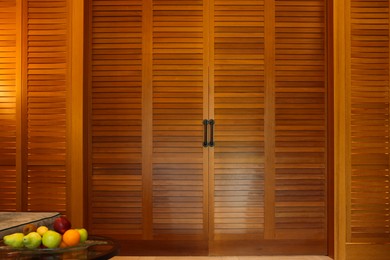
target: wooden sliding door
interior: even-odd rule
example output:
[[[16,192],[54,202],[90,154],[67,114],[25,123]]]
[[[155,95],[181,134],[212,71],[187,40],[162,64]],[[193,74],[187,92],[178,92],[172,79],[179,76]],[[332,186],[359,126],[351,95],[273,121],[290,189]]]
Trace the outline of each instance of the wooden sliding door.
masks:
[[[90,70],[88,96],[89,131],[88,138],[89,171],[88,222],[90,232],[116,236],[121,235],[143,237],[143,196],[142,151],[143,147],[142,138],[142,77],[143,73],[142,62],[142,0],[122,2],[124,1],[90,1],[89,9],[91,22],[89,29],[89,64]]]
[[[145,61],[151,63],[150,80],[151,86],[145,90],[150,92],[151,99],[145,105],[150,107],[152,114],[145,115],[144,119],[151,120],[151,124],[146,126],[151,128],[151,143],[149,147],[151,151],[151,186],[146,188],[145,192],[150,194],[152,210],[150,217],[152,221],[152,238],[157,239],[207,239],[208,208],[207,197],[208,182],[207,178],[208,170],[208,150],[202,147],[203,137],[203,119],[207,118],[208,73],[207,54],[206,4],[206,0],[172,1],[152,1],[152,11],[150,19],[151,28],[145,28],[144,33],[151,33],[152,50],[151,60]],[[149,87],[146,83],[143,87]]]
[[[327,0],[310,0],[308,1],[275,1],[275,137],[275,237],[281,239],[298,239],[315,241],[325,250],[323,243],[326,238],[327,222],[327,177],[328,173],[327,158],[327,138],[331,135],[327,133],[328,116],[327,111],[327,95],[328,87],[326,66],[327,54],[326,44],[327,40],[326,28]]]
[[[265,1],[220,1],[212,1],[211,18],[213,22],[211,28],[211,79],[210,83],[213,117],[215,121],[215,146],[212,150],[213,154],[212,169],[210,173],[210,201],[211,215],[210,240],[224,240],[259,239],[263,237],[265,226],[265,155],[266,151],[265,142],[265,136],[270,129],[264,129],[267,118],[265,113],[266,99],[265,56]]]
[[[327,174],[326,158],[327,116],[326,48],[326,0],[292,1],[273,1],[267,0],[231,1],[205,0],[175,1],[153,0],[105,1],[89,0],[88,71],[89,75],[88,94],[89,137],[88,148],[88,227],[92,234],[103,234],[130,240],[149,241],[201,241],[210,254],[326,254]],[[211,137],[216,143],[210,145]]]
[[[23,88],[25,95],[22,106],[24,121],[21,126],[25,139],[23,139],[22,144],[26,150],[22,153],[25,157],[22,189],[26,197],[26,204],[24,210],[33,211],[50,211],[67,212],[67,196],[68,147],[69,130],[67,122],[69,114],[69,105],[67,101],[70,90],[69,84],[70,80],[69,59],[69,47],[68,38],[69,32],[68,1],[64,0],[50,2],[32,1],[25,1],[24,15],[27,24],[25,33],[26,41],[26,54],[23,61],[25,74]]]
[[[210,85],[215,123],[215,145],[210,176],[210,205],[211,213],[210,226],[211,252],[218,254],[292,254],[297,253],[326,254],[327,210],[327,168],[326,163],[327,115],[326,48],[326,1],[215,1],[213,6],[211,78]]]
[[[112,235],[120,234],[140,239],[206,239],[207,213],[207,150],[202,148],[205,89],[207,78],[207,67],[205,61],[203,5],[202,0],[194,0],[190,4],[171,1],[91,1],[90,12],[92,18],[90,64],[91,72],[89,93],[90,103],[90,165],[89,220],[91,232]]]

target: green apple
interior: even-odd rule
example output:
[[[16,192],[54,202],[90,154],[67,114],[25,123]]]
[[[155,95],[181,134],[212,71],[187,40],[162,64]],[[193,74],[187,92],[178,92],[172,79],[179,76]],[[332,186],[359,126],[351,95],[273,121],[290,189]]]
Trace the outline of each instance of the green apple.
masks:
[[[86,229],[84,228],[79,228],[81,229],[76,229],[80,234],[80,243],[84,243],[87,239],[88,237],[88,233]]]
[[[40,234],[36,232],[31,232],[29,233],[23,237],[23,242],[24,246],[30,249],[34,249],[40,246],[42,238]]]
[[[24,234],[22,233],[12,233],[14,234],[7,235],[3,237],[4,244],[5,244],[12,247],[13,248],[21,248],[24,246],[23,241]]]
[[[49,230],[45,232],[42,238],[42,244],[48,248],[56,248],[60,245],[62,238],[61,234],[57,232],[52,230]]]

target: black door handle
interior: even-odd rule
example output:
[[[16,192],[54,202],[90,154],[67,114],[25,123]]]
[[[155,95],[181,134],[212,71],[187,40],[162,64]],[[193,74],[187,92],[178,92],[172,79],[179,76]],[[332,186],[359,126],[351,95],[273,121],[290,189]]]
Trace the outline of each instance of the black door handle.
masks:
[[[210,129],[210,140],[209,145],[210,147],[214,147],[215,146],[214,137],[214,128],[215,122],[212,118],[210,121],[209,119]]]
[[[204,136],[203,147],[207,147],[208,145],[208,126],[209,122],[206,118],[204,121],[203,119],[204,132]]]

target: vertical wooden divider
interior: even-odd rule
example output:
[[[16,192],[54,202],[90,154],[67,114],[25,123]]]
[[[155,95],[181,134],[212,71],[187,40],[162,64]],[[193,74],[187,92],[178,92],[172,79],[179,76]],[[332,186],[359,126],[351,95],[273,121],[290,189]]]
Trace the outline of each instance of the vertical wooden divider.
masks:
[[[344,15],[345,11],[345,1],[341,0],[334,7],[334,23],[336,26],[334,32],[334,63],[335,109],[337,112],[334,116],[335,123],[334,127],[335,137],[335,150],[334,152],[335,164],[335,191],[335,253],[336,259],[345,259],[345,250],[346,236],[345,238],[346,222],[345,217],[346,211],[345,207],[346,203],[345,185],[345,172],[346,162],[344,158],[346,151],[345,143],[346,133],[345,117],[346,115],[346,107],[344,101],[345,99],[346,69],[345,36],[346,24]]]
[[[84,57],[83,53],[84,25],[84,1],[72,0],[69,4],[71,28],[70,39],[70,64],[69,68],[71,77],[68,96],[70,107],[68,114],[68,122],[70,127],[69,136],[70,144],[67,162],[70,172],[68,176],[68,197],[70,202],[67,209],[70,213],[70,217],[72,224],[76,227],[83,227],[84,213],[83,211],[84,205],[82,198],[84,193],[83,189],[84,185],[84,177],[83,146],[83,119],[84,121],[83,112],[84,97],[83,78],[83,67],[84,61],[79,57]]]
[[[327,63],[326,71],[327,99],[327,170],[327,239],[327,244],[328,256],[334,257],[334,223],[335,225],[334,216],[334,110],[334,51],[333,38],[334,40],[333,31],[333,8],[334,0],[328,0],[326,3],[326,26],[327,30],[326,37],[326,65]]]
[[[85,144],[84,155],[84,161],[86,164],[85,169],[86,178],[85,193],[86,201],[84,209],[84,218],[86,225],[89,225],[90,216],[92,211],[92,207],[89,199],[91,191],[90,186],[89,179],[92,174],[92,167],[90,162],[92,161],[92,154],[91,150],[92,140],[91,130],[92,126],[92,117],[89,115],[92,115],[92,98],[90,94],[92,90],[92,33],[92,1],[86,0],[84,6],[84,33],[85,31],[84,40],[84,74],[87,75],[84,79],[85,96],[84,99],[85,104],[84,107],[85,120],[84,127],[85,138],[84,140]]]
[[[153,238],[153,201],[152,194],[153,190],[152,183],[152,171],[153,127],[153,110],[152,103],[153,99],[152,92],[153,94],[152,83],[152,67],[153,37],[152,33],[153,17],[153,4],[152,0],[144,0],[143,3],[142,26],[143,37],[142,42],[143,55],[142,56],[142,177],[143,207],[143,239],[149,240]]]
[[[341,140],[345,142],[345,152],[342,158],[344,158],[345,162],[344,175],[345,180],[344,193],[346,193],[340,196],[346,196],[346,205],[342,208],[346,209],[345,220],[343,220],[346,224],[346,243],[351,241],[350,223],[348,223],[350,216],[351,209],[350,196],[351,186],[350,188],[351,180],[351,115],[351,70],[350,72],[351,64],[351,23],[350,25],[351,17],[351,0],[345,0],[345,11],[344,15],[345,19],[345,32],[346,36],[344,40],[345,44],[345,78],[345,84],[343,87],[345,90],[345,94],[344,98],[341,102],[345,104],[345,118],[343,118],[345,125],[344,129],[345,133],[343,140]]]
[[[20,111],[20,141],[19,139],[20,152],[19,173],[18,172],[19,180],[21,183],[20,187],[21,191],[20,195],[21,197],[19,203],[20,203],[19,210],[22,211],[27,211],[27,182],[26,178],[27,164],[27,114],[26,110],[27,106],[27,48],[23,47],[27,45],[27,9],[28,11],[27,1],[20,0],[21,2],[20,6],[21,10],[20,12],[21,14],[20,20],[21,24],[21,53],[20,57],[21,69],[21,84],[19,88],[20,90],[20,103],[19,107]]]
[[[72,114],[74,107],[74,102],[72,98],[74,87],[71,85],[74,79],[74,75],[72,72],[73,63],[74,61],[72,55],[73,41],[74,31],[73,24],[74,15],[72,11],[73,7],[73,3],[72,0],[67,0],[67,10],[69,17],[68,21],[68,25],[70,29],[67,32],[66,38],[68,39],[67,57],[66,58],[70,66],[66,67],[68,78],[66,88],[67,89],[66,94],[66,127],[67,125],[66,134],[66,140],[70,140],[66,144],[66,150],[67,150],[65,163],[67,171],[66,178],[66,201],[68,202],[72,201],[72,196],[71,192],[70,192],[73,188],[71,184],[73,178],[73,167],[71,161],[73,156],[71,153],[73,147],[72,143],[73,135],[73,121]],[[71,221],[73,223],[72,217],[73,213],[71,209],[72,207],[72,203],[67,203],[66,208],[67,216]]]
[[[334,7],[334,24],[338,26],[334,28],[334,76],[335,74],[334,81],[335,91],[334,95],[335,99],[335,111],[337,111],[334,116],[335,123],[334,127],[335,137],[335,150],[334,152],[335,164],[335,191],[335,255],[336,259],[345,259],[345,247],[346,239],[345,235],[346,227],[346,223],[345,216],[346,212],[345,207],[346,203],[345,186],[345,171],[346,163],[344,156],[346,153],[345,141],[346,133],[345,117],[346,113],[346,107],[344,103],[345,97],[345,80],[346,68],[345,37],[346,23],[344,15],[345,11],[345,1],[341,0]]]
[[[22,0],[17,0],[16,3],[16,67],[16,103],[16,122],[22,122],[22,111],[21,107],[22,101],[22,86],[23,82],[22,65],[22,52],[23,54],[22,45],[22,21],[23,17],[22,13]],[[22,208],[22,195],[23,191],[22,186],[23,185],[22,178],[22,142],[23,136],[22,131],[22,124],[20,123],[16,125],[16,186],[16,210],[21,212]]]
[[[214,0],[204,1],[204,75],[203,73],[204,80],[203,103],[204,119],[214,119],[214,41]],[[206,229],[208,232],[208,236],[206,233],[206,238],[208,237],[209,243],[214,240],[214,186],[215,186],[214,179],[214,147],[208,147],[204,149],[204,190],[205,194],[204,199],[204,206]]]
[[[265,125],[264,129],[265,149],[265,164],[264,197],[265,217],[264,222],[264,239],[271,239],[275,238],[275,1],[271,0],[265,0],[265,108]]]

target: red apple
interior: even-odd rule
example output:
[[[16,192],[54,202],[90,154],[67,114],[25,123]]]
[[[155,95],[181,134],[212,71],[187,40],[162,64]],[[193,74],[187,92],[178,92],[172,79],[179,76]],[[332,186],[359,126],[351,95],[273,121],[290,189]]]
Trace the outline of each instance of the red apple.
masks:
[[[62,216],[57,218],[56,218],[53,223],[53,229],[58,232],[58,233],[63,234],[69,229],[71,228],[71,224],[69,220],[66,217]]]

